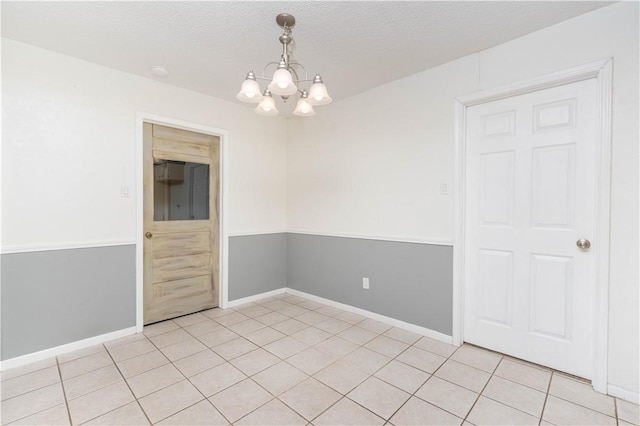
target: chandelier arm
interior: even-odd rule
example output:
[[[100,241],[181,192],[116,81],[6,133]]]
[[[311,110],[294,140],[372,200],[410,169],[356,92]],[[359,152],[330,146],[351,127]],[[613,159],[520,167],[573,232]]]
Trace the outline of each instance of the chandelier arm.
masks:
[[[305,68],[302,64],[298,63],[290,63],[290,66],[295,65],[300,67],[304,70],[305,74],[305,79],[300,79],[298,74],[296,70],[292,68],[289,68],[289,71],[293,73],[296,77],[293,81],[297,83],[302,82],[310,82],[315,80],[313,78],[309,80],[307,72]],[[271,81],[272,78],[265,77],[265,73],[267,69],[270,65],[276,65],[276,68],[279,64],[279,62],[270,62],[263,68],[262,76],[254,75],[255,79],[258,80]]]
[[[295,82],[309,81],[306,69],[303,65],[297,62],[291,62],[289,65],[289,69],[295,73],[296,78]],[[304,72],[304,79],[299,79],[299,77],[297,73],[292,67],[293,66],[297,66],[301,68]]]
[[[299,78],[297,73],[294,68],[289,67],[288,69],[295,77],[296,78],[292,80],[295,82],[298,82],[299,80]]]
[[[261,79],[265,79],[266,81],[265,73],[267,69],[270,65],[275,65],[277,70],[278,65],[279,67],[279,62],[268,62],[263,69],[262,75]],[[258,77],[256,78],[261,78],[259,77]]]

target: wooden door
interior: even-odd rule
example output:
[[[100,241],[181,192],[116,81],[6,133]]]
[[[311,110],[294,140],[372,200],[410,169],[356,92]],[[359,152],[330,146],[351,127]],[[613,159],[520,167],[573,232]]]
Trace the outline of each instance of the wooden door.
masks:
[[[593,315],[596,276],[595,265],[597,242],[592,240],[595,232],[596,144],[596,81],[592,79],[469,107],[467,111],[467,181],[465,239],[466,265],[464,335],[466,341],[589,379],[592,375]],[[579,247],[582,239],[590,240],[594,247]]]
[[[149,123],[144,123],[144,259],[144,325],[218,306],[219,236],[219,155],[220,141],[218,137]]]

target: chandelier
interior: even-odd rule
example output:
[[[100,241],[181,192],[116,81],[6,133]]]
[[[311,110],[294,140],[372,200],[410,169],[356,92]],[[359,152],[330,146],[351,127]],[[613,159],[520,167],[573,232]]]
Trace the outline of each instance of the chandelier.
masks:
[[[274,116],[279,113],[272,95],[279,95],[285,103],[292,94],[300,93],[300,97],[292,114],[299,116],[315,116],[314,106],[326,105],[332,101],[320,75],[316,74],[313,79],[308,79],[306,70],[300,63],[290,61],[290,54],[289,47],[293,39],[291,30],[295,25],[295,19],[291,14],[281,13],[276,18],[276,22],[284,31],[279,40],[283,46],[283,52],[279,62],[270,62],[263,69],[262,76],[257,76],[252,70],[248,73],[237,96],[239,100],[250,103],[257,103],[256,112],[261,115]],[[277,67],[271,79],[265,77],[266,70],[272,65]],[[261,91],[257,80],[265,80],[270,82],[265,90]],[[299,83],[306,83],[313,82],[308,90],[299,88]],[[299,72],[304,74],[304,78],[300,78]]]

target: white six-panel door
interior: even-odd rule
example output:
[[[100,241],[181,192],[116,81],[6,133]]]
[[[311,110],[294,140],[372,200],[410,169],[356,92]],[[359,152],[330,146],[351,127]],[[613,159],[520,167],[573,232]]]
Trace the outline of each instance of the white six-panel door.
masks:
[[[464,341],[485,347],[586,378],[591,378],[594,292],[595,288],[595,252],[598,242],[593,240],[595,225],[596,86],[595,78],[579,82],[512,97],[467,108],[466,147],[466,181]],[[591,240],[591,249],[578,248],[579,239]]]

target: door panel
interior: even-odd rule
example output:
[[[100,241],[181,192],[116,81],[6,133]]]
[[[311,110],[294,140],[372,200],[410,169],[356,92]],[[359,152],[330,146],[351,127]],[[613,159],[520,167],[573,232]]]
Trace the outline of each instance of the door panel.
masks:
[[[173,318],[191,312],[194,308],[196,311],[205,309],[216,302],[211,294],[211,278],[208,274],[184,279],[154,284],[153,289],[150,295],[151,299],[149,303],[153,306],[161,306],[161,310],[157,308],[149,310],[153,315],[158,311],[168,318]]]
[[[536,227],[573,228],[575,197],[575,144],[538,147],[533,149],[532,172],[532,226]]]
[[[468,107],[467,112],[465,253],[465,297],[464,340],[482,346],[587,378],[591,378],[592,336],[592,317],[595,287],[595,247],[583,251],[575,245],[579,238],[593,239],[595,227],[595,87],[593,79]]]
[[[218,300],[219,240],[218,235],[219,137],[145,123],[144,128],[144,281],[144,323],[147,324],[217,306]]]
[[[480,249],[479,280],[478,284],[480,296],[478,308],[479,314],[479,318],[484,321],[494,322],[507,327],[512,327],[512,300],[513,278],[513,252],[504,251]]]
[[[573,299],[573,259],[567,257],[539,255],[533,254],[531,261],[532,270],[531,285],[531,322],[530,331],[543,336],[562,339],[568,342],[572,341]]]
[[[208,251],[201,254],[195,254],[183,256],[175,256],[159,258],[154,258],[152,263],[153,269],[153,282],[155,283],[185,278],[197,275],[211,275],[211,253]]]
[[[503,152],[482,154],[480,158],[481,166],[480,183],[481,199],[480,214],[480,220],[483,225],[495,225],[511,227],[513,224],[512,219],[514,207],[514,195],[513,191],[514,171],[514,164],[515,156],[513,151],[505,151]]]
[[[210,231],[205,231],[201,232],[183,232],[179,234],[155,234],[154,239],[153,250],[155,259],[178,255],[186,255],[206,252],[210,250]]]
[[[182,141],[162,139],[154,137],[154,150],[161,152],[170,152],[187,155],[198,156],[209,158],[211,157],[211,145],[208,143],[184,142]]]

